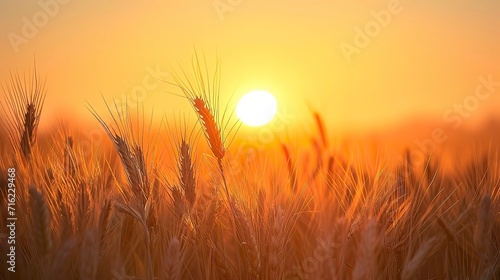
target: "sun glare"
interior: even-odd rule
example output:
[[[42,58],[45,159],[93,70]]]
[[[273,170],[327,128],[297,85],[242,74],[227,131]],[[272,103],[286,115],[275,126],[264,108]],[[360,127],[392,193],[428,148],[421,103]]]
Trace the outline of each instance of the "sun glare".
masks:
[[[264,125],[271,121],[276,113],[277,109],[277,104],[276,100],[273,95],[265,91],[261,90],[256,90],[248,93],[243,96],[239,101],[236,108],[236,113],[239,119],[246,125],[255,127]]]

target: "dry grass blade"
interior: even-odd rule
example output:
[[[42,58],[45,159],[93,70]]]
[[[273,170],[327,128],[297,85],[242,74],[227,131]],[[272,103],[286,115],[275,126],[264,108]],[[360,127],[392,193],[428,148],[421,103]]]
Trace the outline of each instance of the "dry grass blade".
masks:
[[[33,145],[36,141],[37,131],[43,105],[46,93],[45,82],[40,81],[35,68],[29,75],[30,77],[11,74],[11,78],[10,83],[2,87],[6,104],[2,103],[2,107],[7,113],[8,132],[11,143],[16,151],[19,149],[26,160],[30,159]]]

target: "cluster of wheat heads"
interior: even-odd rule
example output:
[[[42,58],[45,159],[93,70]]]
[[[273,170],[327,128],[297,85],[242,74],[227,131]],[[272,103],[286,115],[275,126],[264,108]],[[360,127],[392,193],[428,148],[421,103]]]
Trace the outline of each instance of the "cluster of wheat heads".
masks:
[[[408,155],[395,165],[387,164],[381,155],[372,160],[362,149],[339,150],[328,137],[325,126],[319,114],[313,114],[318,132],[312,135],[311,145],[297,148],[291,143],[282,143],[282,159],[276,163],[266,160],[264,155],[254,157],[254,162],[232,157],[227,136],[232,126],[219,110],[218,91],[218,69],[212,79],[196,59],[193,76],[176,77],[176,82],[192,105],[211,154],[201,156],[196,150],[197,134],[185,129],[173,138],[171,129],[165,133],[172,144],[159,143],[162,132],[147,125],[142,117],[115,106],[109,123],[90,107],[110,141],[99,145],[81,145],[82,135],[69,129],[55,129],[35,143],[36,132],[45,93],[35,74],[30,80],[14,76],[9,87],[3,87],[10,121],[5,123],[10,141],[1,143],[1,225],[6,221],[6,169],[14,166],[17,171],[17,273],[7,272],[5,259],[7,250],[6,227],[0,228],[0,279],[500,279],[499,156],[491,148],[480,158],[472,156],[466,163],[446,172],[441,166],[439,154],[428,158],[424,166],[417,166]],[[241,172],[234,172],[234,165],[242,165]]]

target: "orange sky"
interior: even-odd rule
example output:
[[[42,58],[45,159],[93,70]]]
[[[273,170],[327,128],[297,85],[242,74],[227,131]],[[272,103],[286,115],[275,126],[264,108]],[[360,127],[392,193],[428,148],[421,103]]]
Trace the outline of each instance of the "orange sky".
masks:
[[[26,1],[2,0],[0,4],[0,62],[0,81],[7,82],[11,70],[28,71],[35,55],[39,72],[47,75],[49,92],[46,101],[44,124],[50,123],[50,117],[71,114],[84,118],[91,117],[84,105],[87,100],[99,110],[103,108],[101,93],[109,100],[141,93],[142,105],[159,113],[176,114],[191,109],[185,100],[165,93],[171,88],[152,79],[155,75],[162,77],[171,69],[188,68],[195,47],[204,52],[211,63],[218,52],[222,60],[222,89],[225,96],[235,92],[236,97],[254,89],[265,89],[276,95],[280,108],[303,124],[311,120],[306,102],[319,111],[334,129],[359,129],[380,127],[420,116],[442,119],[442,113],[474,93],[480,75],[492,75],[492,81],[500,81],[500,2],[495,0],[459,1],[291,1],[236,0],[176,1],[140,1],[54,0]],[[493,94],[478,105],[472,116],[479,118],[500,104],[500,98]],[[364,29],[372,26],[372,36],[364,46],[355,43],[356,28]],[[347,58],[340,47],[348,45],[358,48],[358,52]],[[382,25],[374,21],[374,14],[391,15]],[[26,20],[35,24],[35,32],[26,27]],[[40,3],[48,3],[50,14],[44,11]],[[145,92],[138,91],[144,84],[148,88]]]

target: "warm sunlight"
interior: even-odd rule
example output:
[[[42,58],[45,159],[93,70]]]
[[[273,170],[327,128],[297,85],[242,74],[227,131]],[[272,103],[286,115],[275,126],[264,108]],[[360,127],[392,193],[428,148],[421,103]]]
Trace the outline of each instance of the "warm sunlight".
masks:
[[[236,108],[236,112],[239,119],[244,123],[249,126],[261,126],[267,124],[273,118],[276,113],[277,109],[277,104],[276,100],[273,95],[265,91],[261,90],[255,90],[244,95],[239,101]]]
[[[146,279],[230,279],[253,280],[290,279],[500,279],[500,64],[500,0],[442,1],[379,0],[371,1],[202,0],[180,1],[60,0],[0,1],[0,222],[0,279]]]

